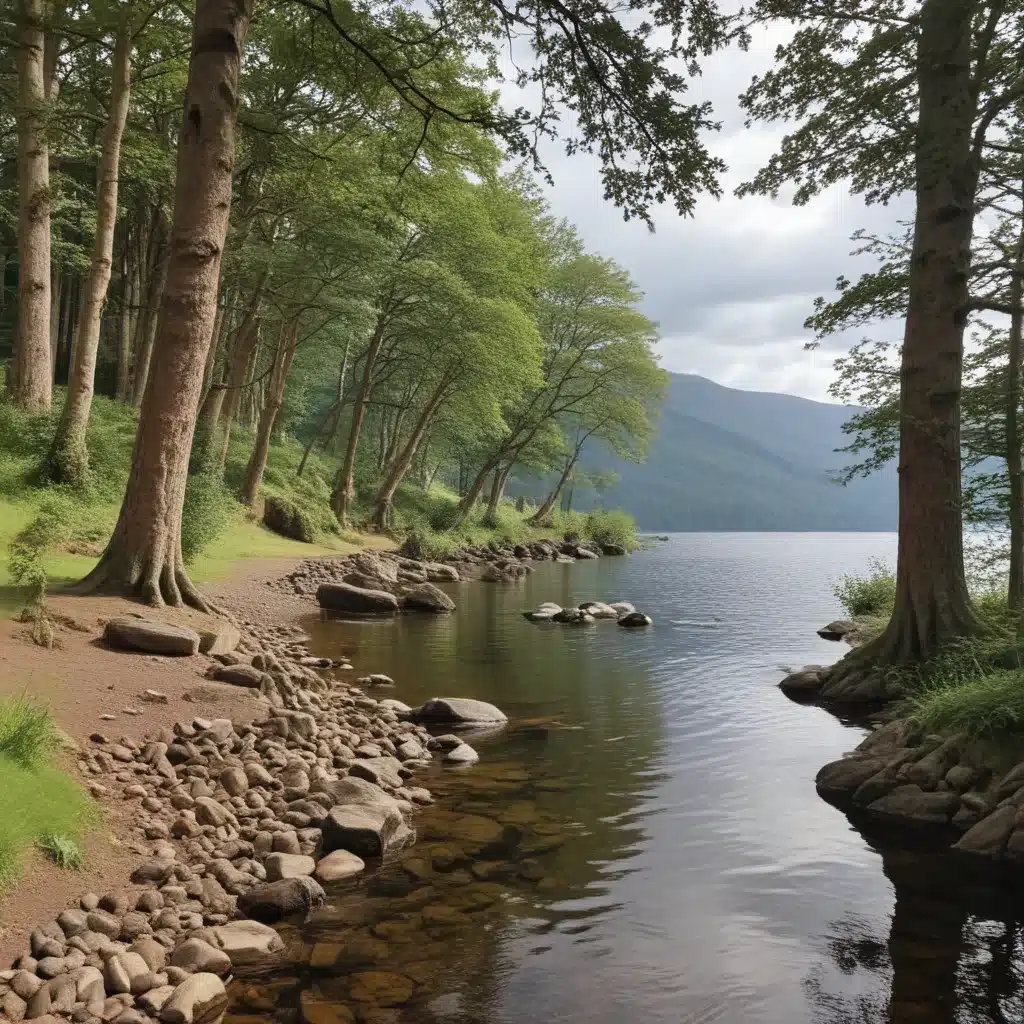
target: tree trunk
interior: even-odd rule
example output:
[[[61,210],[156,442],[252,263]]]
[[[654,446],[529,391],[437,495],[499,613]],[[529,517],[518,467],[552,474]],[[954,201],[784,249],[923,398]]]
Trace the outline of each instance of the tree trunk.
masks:
[[[531,524],[537,526],[550,526],[552,512],[577,462],[582,449],[578,448],[569,459],[558,481],[541,506],[530,520]]]
[[[79,487],[86,485],[88,474],[88,455],[86,437],[94,391],[94,381],[102,318],[111,272],[114,235],[118,204],[118,175],[121,141],[128,112],[130,95],[130,28],[126,8],[118,26],[111,75],[111,91],[107,121],[104,130],[97,176],[96,206],[97,220],[92,259],[86,280],[82,310],[81,336],[69,374],[67,396],[46,463],[46,473],[51,480]]]
[[[282,405],[287,377],[297,348],[298,322],[297,317],[283,334],[281,346],[276,356],[266,401],[261,413],[254,445],[247,468],[246,479],[240,499],[249,508],[255,506],[266,465],[273,430]]]
[[[131,228],[127,226],[122,258],[121,305],[117,322],[117,345],[116,396],[119,401],[127,402],[130,392],[130,380],[131,311],[135,301],[133,276],[130,255],[132,236]]]
[[[301,477],[312,449],[318,440],[324,436],[330,436],[336,428],[337,423],[340,419],[344,401],[345,382],[347,374],[350,344],[350,340],[346,340],[339,376],[337,398],[325,417],[322,426],[313,436],[305,448],[296,472],[296,476]]]
[[[491,527],[495,525],[497,508],[503,496],[506,483],[514,462],[510,461],[503,471],[499,463],[495,468],[487,508],[484,519],[484,525]]]
[[[1024,219],[1021,220],[1010,291],[1011,319],[1009,335],[1006,407],[1006,457],[1009,480],[1009,526],[1010,544],[1008,604],[1011,609],[1019,610],[1024,602],[1024,471],[1022,467],[1021,439],[1019,426],[1022,325],[1024,321]]]
[[[930,659],[944,643],[975,630],[977,622],[970,603],[963,567],[959,413],[964,331],[968,299],[967,288],[977,171],[972,158],[971,139],[976,103],[972,96],[970,55],[973,0],[926,0],[921,10],[918,52],[919,112],[915,159],[917,203],[901,371],[899,485],[899,534],[895,609],[887,629],[869,654],[884,665]]]
[[[355,398],[351,423],[342,470],[331,497],[332,507],[340,524],[343,529],[347,527],[347,520],[355,494],[355,464],[361,429],[372,389],[374,368],[385,334],[384,318],[380,318],[373,335],[365,357],[364,370],[358,391]]]
[[[460,501],[453,526],[459,526],[465,521],[481,494],[491,471],[495,466],[495,460],[491,459],[484,464]]]
[[[57,353],[59,339],[60,321],[60,315],[62,306],[63,286],[64,275],[54,268],[51,269],[51,300],[50,323],[50,364],[54,379],[56,379]]]
[[[42,411],[50,408],[52,400],[52,368],[50,363],[51,263],[51,206],[46,111],[44,0],[22,0],[19,63],[18,158],[19,206],[18,242],[19,252],[18,285],[18,308],[10,391],[14,404],[28,411]]]
[[[245,316],[236,333],[231,350],[225,382],[227,390],[223,407],[223,442],[218,464],[219,470],[223,474],[230,445],[232,427],[242,402],[242,393],[251,360],[259,339],[259,316],[264,288],[270,272],[265,270],[258,282]]]
[[[384,530],[390,523],[392,503],[395,492],[411,466],[417,451],[446,395],[450,384],[444,380],[430,397],[414,427],[411,435],[402,450],[391,463],[386,476],[376,496],[373,524],[377,529]]]
[[[145,302],[140,314],[135,363],[135,371],[133,375],[131,404],[136,408],[140,407],[148,379],[158,320],[158,316],[167,274],[166,229],[163,213],[158,209],[152,228],[154,259],[150,271]]]
[[[204,610],[208,607],[185,573],[181,544],[181,521],[192,436],[200,397],[203,370],[215,318],[220,266],[230,210],[234,159],[234,128],[240,63],[250,9],[248,0],[198,0],[177,163],[176,188],[167,278],[149,381],[145,390],[127,490],[113,535],[96,568],[78,586],[79,592],[105,591],[132,592],[154,605],[187,603]]]

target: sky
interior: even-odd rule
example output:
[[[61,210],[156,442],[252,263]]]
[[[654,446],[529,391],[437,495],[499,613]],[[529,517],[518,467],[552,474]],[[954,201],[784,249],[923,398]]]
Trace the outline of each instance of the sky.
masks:
[[[858,227],[885,234],[913,216],[907,199],[888,206],[866,206],[842,186],[835,186],[805,207],[794,207],[786,198],[735,198],[731,192],[763,165],[786,133],[786,125],[774,124],[745,129],[736,98],[754,74],[769,67],[781,35],[773,31],[756,38],[748,52],[727,51],[706,62],[703,77],[692,83],[689,98],[710,101],[723,130],[708,136],[709,149],[728,164],[721,199],[702,197],[692,218],[681,218],[670,205],[654,212],[654,235],[640,222],[625,223],[613,204],[603,199],[597,161],[587,156],[568,157],[554,144],[543,155],[555,182],[546,192],[553,212],[576,223],[588,248],[625,266],[645,296],[644,311],[661,326],[660,359],[666,370],[699,374],[722,384],[748,390],[776,391],[827,401],[833,360],[863,336],[836,335],[812,353],[803,349],[813,335],[802,327],[817,295],[833,296],[838,276],[854,278],[874,265],[870,258],[852,256],[851,236]],[[870,336],[898,339],[899,325],[889,323]]]

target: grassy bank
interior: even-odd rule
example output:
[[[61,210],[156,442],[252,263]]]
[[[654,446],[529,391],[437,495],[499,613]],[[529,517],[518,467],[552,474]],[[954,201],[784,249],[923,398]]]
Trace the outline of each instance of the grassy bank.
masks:
[[[11,542],[31,528],[31,542],[39,552],[38,561],[51,589],[83,577],[96,562],[114,525],[129,473],[137,419],[135,410],[108,398],[96,397],[89,428],[90,480],[85,492],[39,486],[38,469],[47,451],[60,407],[44,416],[28,416],[0,402],[0,612],[10,614],[24,604],[24,589],[13,585]],[[268,530],[234,498],[244,480],[252,439],[243,429],[234,430],[222,482],[201,474],[189,478],[181,543],[193,577],[199,582],[227,575],[239,559],[258,557],[297,557],[351,551],[365,541],[359,534],[341,534],[329,502],[336,465],[327,457],[312,453],[301,478],[294,473],[303,455],[300,444],[287,436],[271,445],[260,497],[283,500],[301,516],[309,544],[283,537]],[[407,483],[395,494],[393,536],[399,544],[413,538],[425,557],[442,557],[461,546],[513,543],[537,537],[585,540],[636,546],[636,529],[631,517],[619,512],[556,512],[550,528],[538,529],[528,523],[535,510],[528,504],[518,511],[512,502],[501,502],[493,524],[484,523],[484,509],[478,508],[456,528],[457,494],[438,483],[428,491]],[[361,481],[352,518],[357,528],[369,520],[375,488],[372,478]]]
[[[58,734],[50,714],[23,698],[0,699],[0,892],[17,879],[26,855],[34,848],[40,849],[63,867],[77,867],[81,857],[79,843],[84,833],[97,819],[96,808],[75,781],[56,767],[54,758],[58,745]]]
[[[946,735],[962,732],[977,738],[997,741],[1024,740],[1024,622],[1009,611],[1003,591],[977,590],[972,596],[982,627],[976,635],[949,645],[928,663],[887,670],[900,684],[908,699],[900,710],[917,720],[925,730]],[[890,569],[876,560],[865,576],[847,576],[833,589],[865,641],[879,635],[887,623],[895,602],[895,576]]]

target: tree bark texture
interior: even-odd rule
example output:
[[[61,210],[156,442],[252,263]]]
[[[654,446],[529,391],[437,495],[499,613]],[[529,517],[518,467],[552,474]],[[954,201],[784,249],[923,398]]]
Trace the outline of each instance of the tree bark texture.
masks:
[[[971,150],[976,101],[971,89],[971,31],[975,0],[926,0],[921,11],[918,50],[919,112],[915,159],[917,201],[901,371],[899,485],[899,530],[896,601],[892,619],[874,652],[882,664],[905,663],[931,658],[945,642],[973,631],[976,625],[966,585],[963,562],[960,457],[960,399],[967,290],[977,174]]]
[[[1008,351],[1006,409],[1006,455],[1009,483],[1009,499],[1008,504],[1010,551],[1009,565],[1008,604],[1011,609],[1019,610],[1024,602],[1024,470],[1022,466],[1021,438],[1019,426],[1021,361],[1022,351],[1022,328],[1024,324],[1024,214],[1022,220],[1015,256],[1010,291],[1011,318]]]
[[[373,385],[374,368],[385,336],[385,327],[383,320],[379,320],[366,353],[363,374],[355,397],[350,428],[342,470],[331,497],[332,508],[342,528],[346,528],[348,516],[355,496],[355,464],[361,430]]]
[[[134,269],[129,255],[133,241],[131,228],[126,226],[124,247],[122,254],[121,285],[121,304],[117,321],[117,340],[116,396],[119,401],[127,402],[130,394],[130,369],[132,326],[132,308],[136,301]]]
[[[140,408],[148,380],[158,321],[158,314],[165,285],[167,272],[166,227],[163,214],[159,213],[153,224],[154,263],[150,267],[146,297],[139,315],[138,342],[135,355],[135,366],[132,382],[131,404],[136,408]]]
[[[18,241],[19,251],[18,308],[10,393],[15,404],[28,411],[49,410],[52,400],[52,369],[50,355],[51,276],[51,204],[47,131],[47,92],[45,66],[44,0],[22,0],[19,63],[18,160],[19,208]]]
[[[100,339],[102,316],[111,275],[114,238],[118,204],[118,176],[121,142],[129,108],[130,90],[130,29],[126,9],[118,27],[111,72],[111,90],[107,120],[103,134],[97,178],[97,222],[92,258],[84,287],[81,333],[69,375],[67,396],[47,460],[47,475],[54,481],[81,487],[86,484],[88,475],[88,456],[86,436],[94,392],[95,371]]]
[[[247,468],[246,478],[241,497],[242,503],[250,507],[255,505],[266,466],[273,430],[282,405],[287,379],[295,354],[298,338],[298,320],[295,320],[284,333],[279,351],[277,352],[265,403],[261,413],[254,445]]]
[[[154,605],[187,603],[206,610],[206,603],[186,575],[181,548],[181,520],[191,443],[200,397],[203,371],[216,313],[219,274],[230,209],[234,158],[234,132],[240,64],[250,11],[250,0],[198,0],[178,151],[176,187],[167,276],[149,379],[145,390],[127,490],[113,535],[97,566],[79,586],[79,591],[109,590],[134,593]]]

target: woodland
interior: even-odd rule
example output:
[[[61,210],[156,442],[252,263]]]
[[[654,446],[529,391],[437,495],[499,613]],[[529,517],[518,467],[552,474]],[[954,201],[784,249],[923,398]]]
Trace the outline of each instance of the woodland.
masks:
[[[531,517],[550,524],[583,445],[592,438],[629,458],[642,459],[666,382],[653,355],[657,328],[636,309],[640,296],[622,268],[587,251],[572,226],[551,218],[541,197],[546,146],[598,156],[605,201],[654,228],[662,204],[686,216],[701,195],[720,195],[723,164],[711,151],[716,113],[691,90],[704,62],[771,26],[787,29],[771,65],[739,97],[749,123],[784,122],[788,131],[779,149],[741,190],[804,202],[840,181],[871,204],[911,195],[916,213],[903,238],[860,240],[880,257],[879,269],[820,303],[808,323],[820,335],[880,321],[901,324],[898,342],[868,341],[842,363],[838,388],[867,400],[868,413],[850,428],[867,467],[895,458],[899,467],[899,550],[892,615],[883,631],[848,660],[849,671],[924,661],[985,627],[964,579],[963,524],[980,504],[996,509],[1012,534],[1009,603],[1020,606],[1024,575],[1020,417],[1024,146],[1024,11],[1017,1],[759,0],[741,10],[707,0],[556,1],[336,4],[329,0],[64,3],[20,0],[4,14],[4,325],[9,327],[4,416],[46,420],[34,481],[74,491],[95,486],[89,430],[97,392],[139,414],[119,516],[100,559],[79,590],[130,592],[149,602],[205,604],[182,558],[182,513],[191,479],[222,485],[229,448],[244,433],[249,455],[233,493],[247,507],[260,503],[271,445],[287,435],[304,449],[288,477],[316,472],[337,527],[395,528],[405,492],[444,484],[452,495],[435,527],[499,520],[508,476],[523,466],[561,481]],[[509,61],[524,104],[510,109],[498,84]],[[961,463],[979,470],[961,494]],[[965,336],[988,339],[965,360]]]

